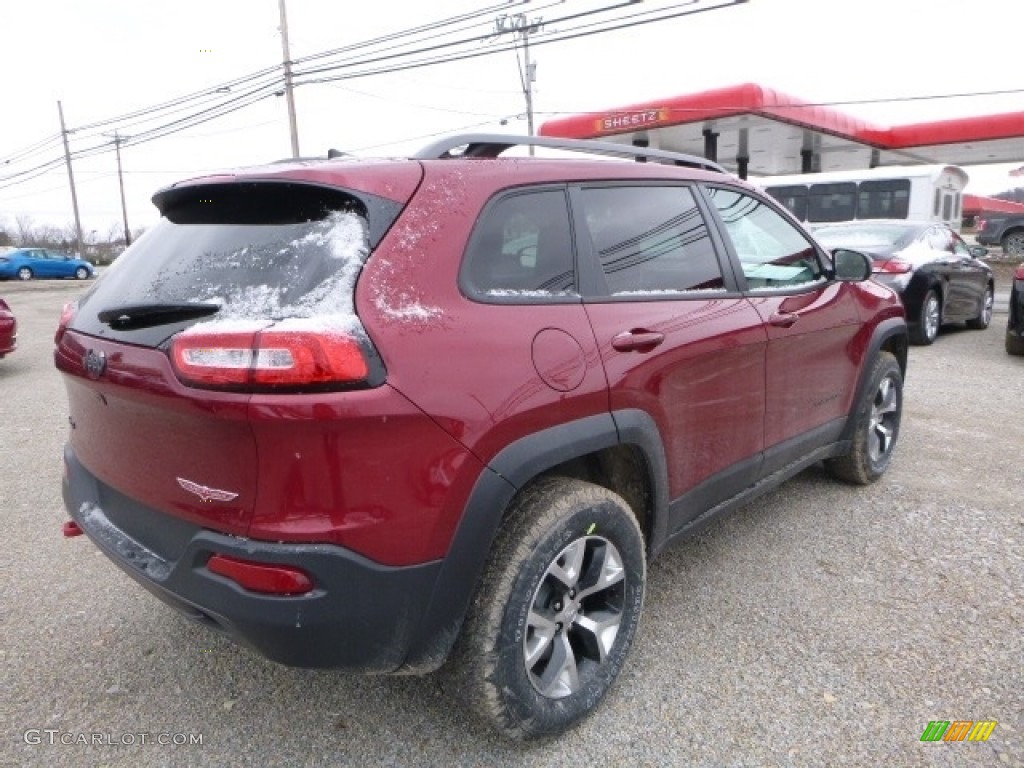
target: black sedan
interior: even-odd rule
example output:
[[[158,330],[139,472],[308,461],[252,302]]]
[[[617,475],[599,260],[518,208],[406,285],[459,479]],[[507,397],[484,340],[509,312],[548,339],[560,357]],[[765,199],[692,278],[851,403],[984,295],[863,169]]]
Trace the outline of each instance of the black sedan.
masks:
[[[1020,264],[1016,269],[1009,299],[1009,313],[1005,341],[1006,352],[1012,355],[1024,355],[1024,264]]]
[[[958,234],[944,224],[896,220],[861,220],[816,228],[813,235],[828,249],[843,248],[864,252],[873,260],[874,279],[890,287],[901,296],[906,311],[912,343],[931,345],[943,323],[965,322],[969,328],[984,329],[991,323],[994,294],[994,279],[992,269],[978,258],[988,252],[981,246],[968,246]]]

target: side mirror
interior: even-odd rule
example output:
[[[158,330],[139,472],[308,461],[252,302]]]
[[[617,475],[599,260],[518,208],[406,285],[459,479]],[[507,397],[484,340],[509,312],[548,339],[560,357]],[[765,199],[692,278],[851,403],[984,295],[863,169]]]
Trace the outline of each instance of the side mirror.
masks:
[[[857,282],[869,279],[872,273],[872,261],[866,254],[852,250],[840,248],[833,251],[834,272],[836,280]]]
[[[970,245],[969,250],[972,258],[983,258],[989,254],[989,248],[979,245]]]

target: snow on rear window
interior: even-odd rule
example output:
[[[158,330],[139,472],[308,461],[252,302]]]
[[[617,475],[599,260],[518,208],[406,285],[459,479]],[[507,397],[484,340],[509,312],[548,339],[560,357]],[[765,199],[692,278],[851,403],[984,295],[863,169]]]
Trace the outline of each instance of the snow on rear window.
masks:
[[[334,212],[323,220],[304,225],[306,231],[288,240],[269,241],[255,246],[246,245],[228,253],[216,253],[217,267],[211,280],[199,282],[190,301],[219,303],[222,307],[214,319],[194,325],[186,332],[201,333],[266,327],[272,323],[277,330],[346,331],[358,327],[353,301],[354,284],[368,252],[366,223],[363,218],[351,212]],[[241,270],[247,281],[233,282],[222,277],[225,270]]]

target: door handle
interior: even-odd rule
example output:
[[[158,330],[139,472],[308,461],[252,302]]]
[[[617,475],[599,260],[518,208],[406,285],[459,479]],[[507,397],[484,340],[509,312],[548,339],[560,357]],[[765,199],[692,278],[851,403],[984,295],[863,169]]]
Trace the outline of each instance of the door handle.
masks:
[[[799,314],[784,312],[774,312],[769,319],[769,323],[773,326],[785,328],[788,328],[794,325],[800,318]]]
[[[652,350],[663,342],[665,337],[663,333],[641,330],[631,330],[617,335],[611,340],[612,347],[617,350],[625,352],[630,351],[647,352]]]

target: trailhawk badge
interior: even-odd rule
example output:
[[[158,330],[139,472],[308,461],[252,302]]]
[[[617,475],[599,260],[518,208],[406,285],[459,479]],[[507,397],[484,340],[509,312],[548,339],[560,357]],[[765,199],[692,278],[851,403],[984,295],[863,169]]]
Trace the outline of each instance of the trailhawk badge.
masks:
[[[230,501],[236,498],[239,494],[233,492],[211,488],[177,476],[177,483],[185,490],[198,496],[203,502],[218,501]]]

